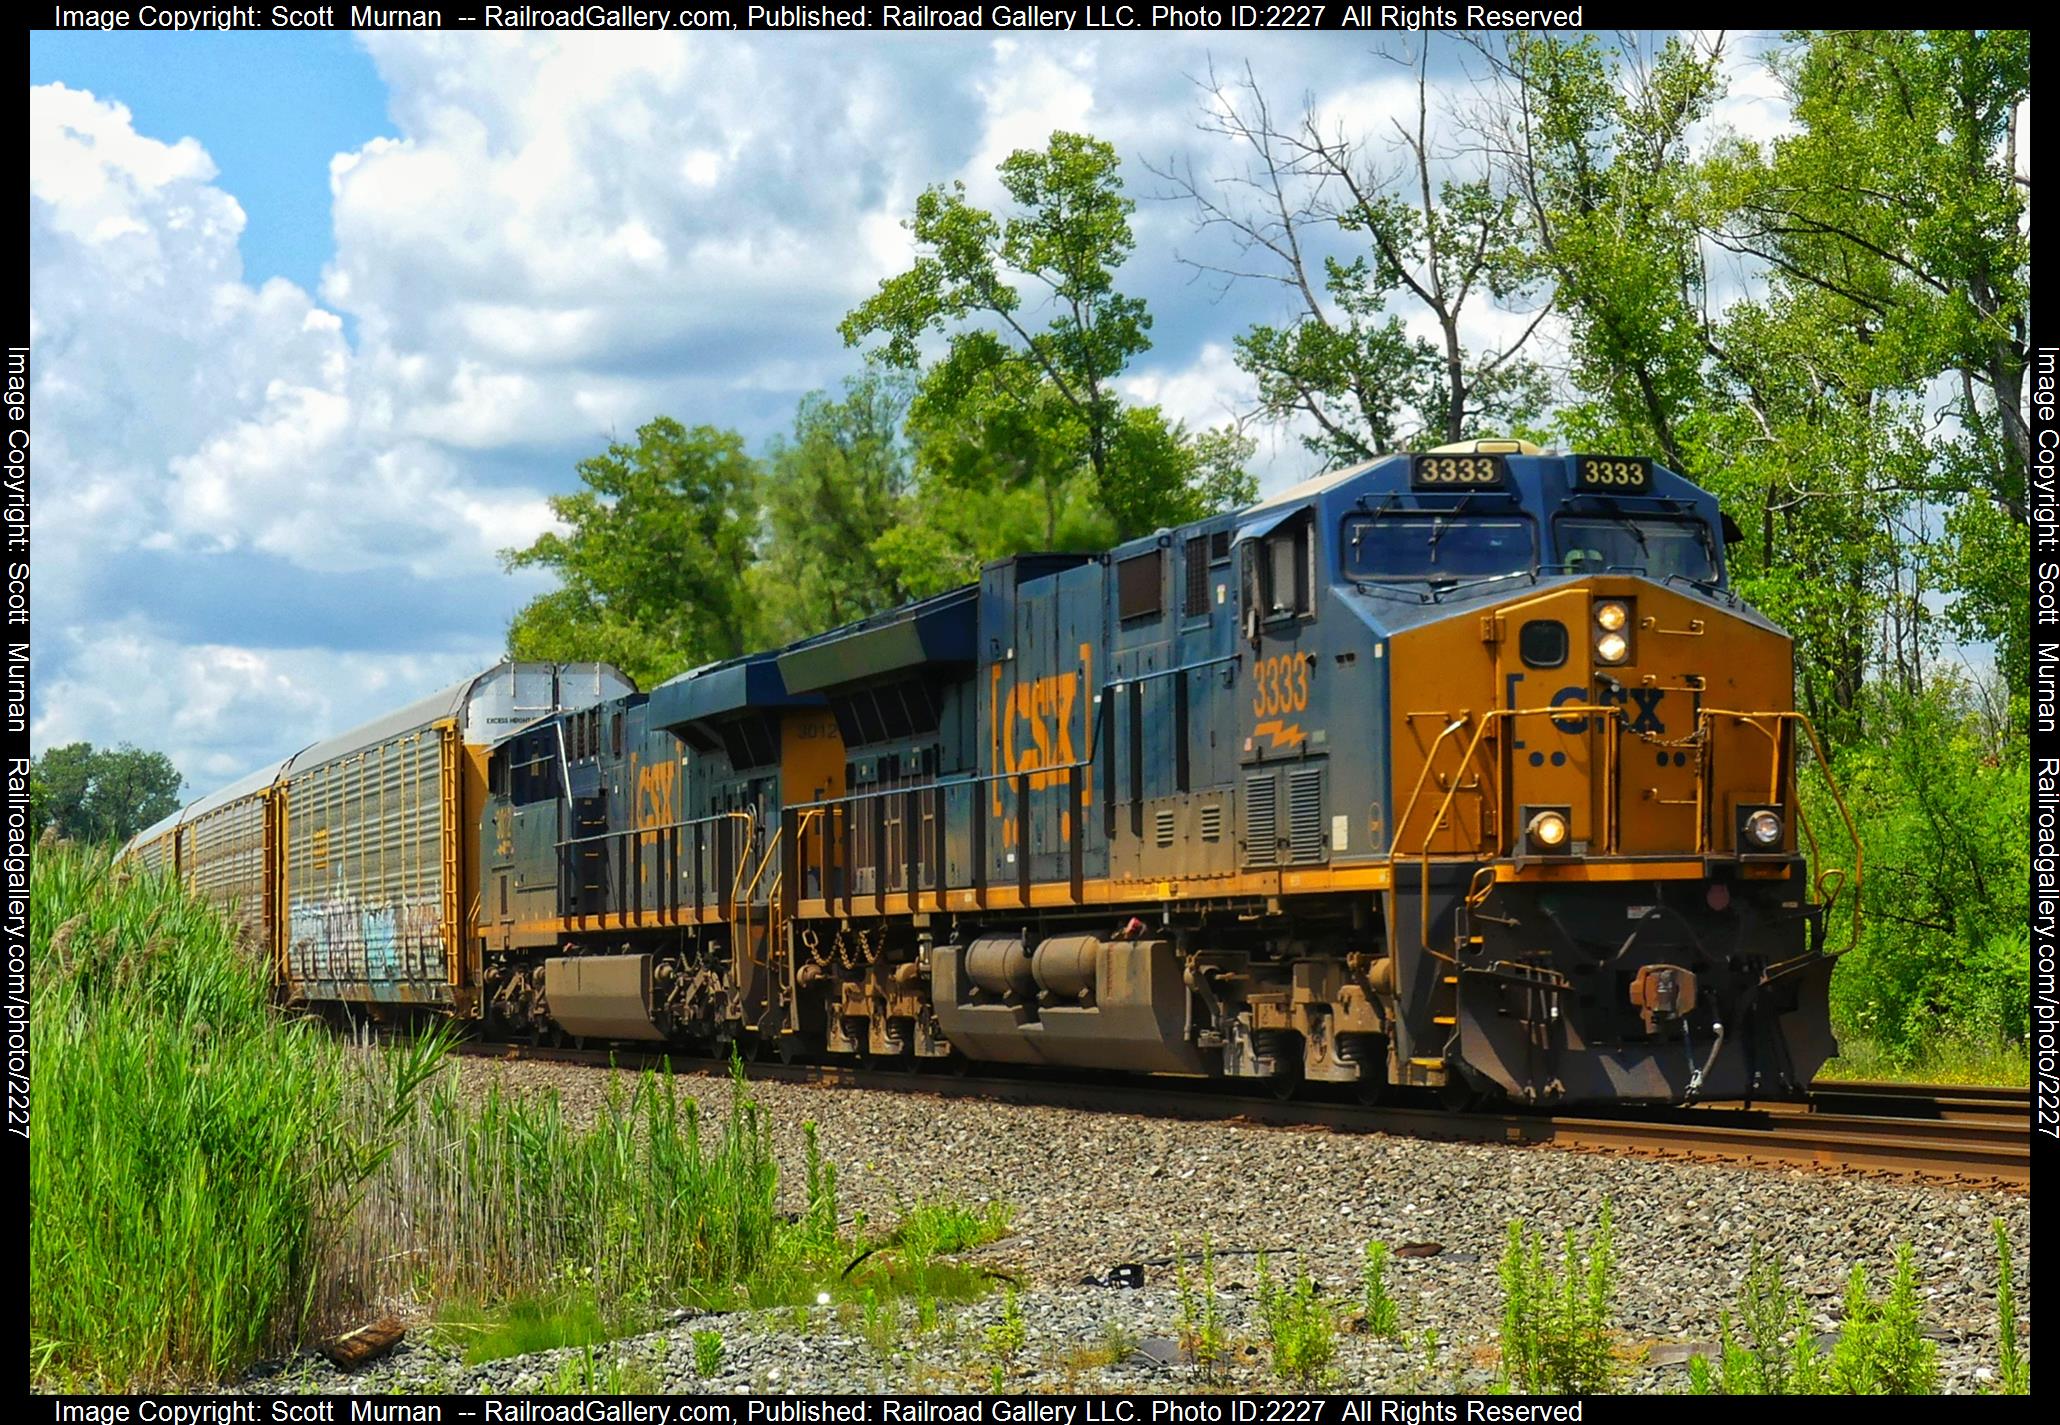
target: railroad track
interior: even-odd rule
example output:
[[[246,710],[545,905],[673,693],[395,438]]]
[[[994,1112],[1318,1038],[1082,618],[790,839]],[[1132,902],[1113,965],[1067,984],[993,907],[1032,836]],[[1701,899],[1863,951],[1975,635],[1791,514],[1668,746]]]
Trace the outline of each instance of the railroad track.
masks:
[[[1848,1083],[1822,1085],[1807,1103],[1703,1106],[1563,1114],[1512,1111],[1460,1113],[1408,1104],[1368,1106],[1319,1098],[1278,1099],[1269,1095],[1239,1092],[1220,1081],[1132,1080],[1082,1074],[1054,1077],[758,1062],[744,1068],[755,1079],[1069,1108],[1350,1133],[1382,1133],[1444,1141],[1494,1142],[1957,1182],[1964,1185],[2029,1188],[2028,1101],[2027,1090]],[[640,1069],[669,1065],[678,1074],[727,1074],[722,1061],[626,1049],[547,1048],[470,1041],[459,1048],[465,1055]]]

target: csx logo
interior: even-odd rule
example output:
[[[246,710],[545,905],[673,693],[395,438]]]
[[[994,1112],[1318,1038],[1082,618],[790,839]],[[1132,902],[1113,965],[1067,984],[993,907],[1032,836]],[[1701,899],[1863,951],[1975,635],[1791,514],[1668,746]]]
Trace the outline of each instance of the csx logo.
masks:
[[[670,826],[676,819],[677,791],[679,766],[677,762],[667,761],[634,768],[636,789],[635,824],[639,829],[652,829]]]
[[[1632,711],[1626,717],[1628,732],[1664,734],[1666,729],[1659,715],[1659,708],[1664,698],[1665,689],[1611,685],[1604,687],[1596,701],[1604,705],[1623,707],[1628,702]],[[1586,691],[1578,686],[1567,686],[1557,691],[1551,699],[1552,707],[1588,701]],[[1584,715],[1552,719],[1554,726],[1565,732],[1579,734],[1588,731],[1588,720]]]
[[[1030,771],[1029,786],[1035,791],[1068,782],[1068,767],[1082,758],[1075,735],[1076,717],[1084,744],[1088,712],[1082,691],[1091,678],[1092,646],[1082,643],[1079,650],[1082,665],[1078,671],[1059,673],[1014,685],[1004,693],[1001,687],[1002,668],[997,664],[992,671],[991,693],[994,724],[991,730],[998,764],[1010,774]],[[1003,787],[995,786],[992,798],[996,815],[1001,815]],[[1092,801],[1092,779],[1083,775],[1083,805]]]

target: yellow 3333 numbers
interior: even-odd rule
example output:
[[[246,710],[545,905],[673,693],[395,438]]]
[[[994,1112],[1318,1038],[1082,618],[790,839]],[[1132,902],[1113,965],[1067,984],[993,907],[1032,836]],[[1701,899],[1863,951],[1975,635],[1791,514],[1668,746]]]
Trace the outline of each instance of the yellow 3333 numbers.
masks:
[[[1255,692],[1252,705],[1253,714],[1258,717],[1301,712],[1308,707],[1311,666],[1314,660],[1310,654],[1298,653],[1260,659],[1255,666]]]
[[[1642,488],[1648,484],[1648,466],[1644,460],[1583,456],[1579,460],[1577,485],[1584,489],[1611,488],[1623,489]]]
[[[1417,457],[1413,470],[1413,483],[1422,486],[1474,486],[1499,484],[1501,478],[1499,464],[1493,456],[1426,455]]]

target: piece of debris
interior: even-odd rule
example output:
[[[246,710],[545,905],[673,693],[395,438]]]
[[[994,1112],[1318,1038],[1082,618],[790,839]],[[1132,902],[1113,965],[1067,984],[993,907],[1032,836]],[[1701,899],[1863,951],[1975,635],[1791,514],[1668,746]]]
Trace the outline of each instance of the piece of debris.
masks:
[[[1136,1289],[1142,1289],[1145,1284],[1145,1268],[1142,1263],[1122,1263],[1111,1268],[1106,1274],[1098,1276],[1091,1274],[1082,1278],[1081,1285]]]
[[[1651,1348],[1646,1357],[1647,1363],[1653,1366],[1664,1366],[1682,1364],[1696,1357],[1714,1361],[1719,1359],[1721,1354],[1720,1348],[1716,1343],[1700,1342],[1660,1344]]]
[[[354,1370],[387,1354],[404,1338],[405,1328],[397,1316],[388,1315],[372,1323],[334,1338],[321,1347],[322,1353],[338,1368],[347,1371]]]
[[[1427,1258],[1436,1256],[1444,1251],[1442,1244],[1432,1242],[1406,1243],[1396,1249],[1394,1255],[1398,1258]]]
[[[1169,1369],[1188,1363],[1190,1359],[1178,1340],[1167,1337],[1148,1337],[1139,1342],[1128,1358],[1130,1362],[1149,1365],[1156,1368]]]

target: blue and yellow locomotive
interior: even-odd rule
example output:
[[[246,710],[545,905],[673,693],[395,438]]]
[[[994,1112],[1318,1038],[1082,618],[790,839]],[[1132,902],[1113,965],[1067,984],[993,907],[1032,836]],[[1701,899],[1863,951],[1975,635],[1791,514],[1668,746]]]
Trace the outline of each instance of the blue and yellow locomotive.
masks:
[[[269,922],[287,992],[306,999],[445,1006],[494,1032],[775,1049],[790,1056],[968,1060],[1269,1080],[1412,1086],[1538,1104],[1796,1095],[1830,1053],[1827,933],[1843,873],[1810,873],[1795,762],[1815,736],[1792,705],[1791,641],[1728,589],[1722,519],[1712,496],[1644,458],[1547,454],[1519,442],[1481,441],[1327,473],[1252,507],[1091,555],[1028,555],[988,565],[978,583],[790,645],[695,670],[647,692],[595,693],[477,744],[454,739],[444,953],[408,963],[434,983],[403,985],[357,940],[328,946],[322,921]]]

